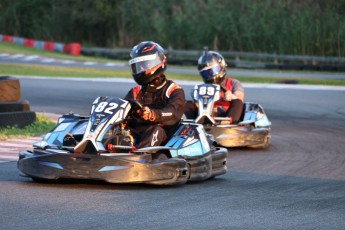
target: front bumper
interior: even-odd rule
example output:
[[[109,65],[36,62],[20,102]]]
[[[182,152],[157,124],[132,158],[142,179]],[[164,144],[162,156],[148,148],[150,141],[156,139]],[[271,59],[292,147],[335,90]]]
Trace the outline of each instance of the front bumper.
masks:
[[[163,160],[157,160],[151,161],[151,155],[120,154],[112,156],[108,156],[85,154],[75,154],[50,151],[40,151],[35,152],[23,151],[19,152],[19,160],[17,166],[21,173],[28,177],[55,180],[66,178],[81,179],[102,180],[111,183],[136,183],[159,184],[182,184],[187,182],[188,176],[188,170],[187,163],[184,159],[174,158]]]

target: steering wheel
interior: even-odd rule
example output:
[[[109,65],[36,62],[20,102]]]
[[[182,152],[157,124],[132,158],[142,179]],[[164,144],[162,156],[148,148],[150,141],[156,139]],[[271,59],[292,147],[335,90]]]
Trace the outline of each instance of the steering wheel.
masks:
[[[135,99],[130,99],[128,100],[131,105],[131,117],[127,120],[131,120],[137,122],[139,124],[150,124],[150,122],[142,119],[138,113],[137,111],[142,109],[144,107],[140,102]]]
[[[135,99],[130,99],[128,100],[131,106],[131,112],[132,118],[139,118],[139,113],[138,115],[137,111],[142,109],[143,107],[143,106],[140,102]]]
[[[142,109],[143,107],[143,106],[140,102],[135,99],[129,99],[128,101],[130,102],[132,110],[133,109]]]

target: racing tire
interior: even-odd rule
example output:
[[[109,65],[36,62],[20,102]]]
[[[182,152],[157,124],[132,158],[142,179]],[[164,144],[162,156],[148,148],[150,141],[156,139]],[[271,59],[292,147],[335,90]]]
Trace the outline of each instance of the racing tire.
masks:
[[[7,76],[0,76],[0,102],[14,102],[19,100],[20,98],[20,84],[19,79],[13,77]]]
[[[30,178],[34,181],[32,182],[44,184],[53,183],[54,181],[54,180],[42,178],[34,177]]]
[[[13,126],[15,127],[22,128],[26,126],[31,124],[36,121],[36,113],[31,111],[25,111],[21,112],[8,112],[0,113],[0,128],[5,128],[9,126]]]
[[[19,100],[21,101],[13,102],[0,102],[0,112],[11,112],[24,111],[28,111],[30,110],[30,106],[28,101],[26,100]]]

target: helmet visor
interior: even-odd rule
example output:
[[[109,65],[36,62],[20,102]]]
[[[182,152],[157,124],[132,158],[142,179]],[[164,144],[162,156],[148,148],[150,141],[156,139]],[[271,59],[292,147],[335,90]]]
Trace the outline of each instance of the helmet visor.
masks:
[[[160,64],[162,62],[156,52],[155,54],[148,55],[135,58],[130,60],[129,63],[131,70],[134,75],[149,71],[150,71],[152,68],[154,72],[154,67]]]
[[[204,80],[206,82],[215,77],[221,70],[221,66],[219,65],[216,65],[212,66],[208,66],[200,70],[200,74]]]

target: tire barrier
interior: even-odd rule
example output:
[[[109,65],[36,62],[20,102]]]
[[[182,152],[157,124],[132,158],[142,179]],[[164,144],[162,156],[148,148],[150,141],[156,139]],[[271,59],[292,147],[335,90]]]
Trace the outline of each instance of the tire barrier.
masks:
[[[19,79],[9,76],[0,76],[0,128],[5,128],[9,126],[14,127],[22,128],[36,121],[36,113],[30,110],[30,106],[28,100],[20,100],[20,84]]]
[[[5,112],[11,112],[24,111],[28,111],[30,110],[30,106],[28,101],[26,100],[20,100],[16,102],[0,102],[0,113]]]
[[[0,76],[0,102],[14,102],[19,100],[20,98],[20,84],[18,79],[8,76]]]
[[[15,44],[33,48],[52,52],[59,52],[75,56],[79,56],[81,48],[80,43],[68,43],[70,44],[57,43],[49,41],[41,41],[25,38],[18,37],[7,35],[1,35],[0,33],[0,42],[7,42]]]
[[[10,126],[13,127],[22,128],[36,121],[36,113],[32,111],[23,111],[19,112],[0,112],[0,128],[5,128]]]

